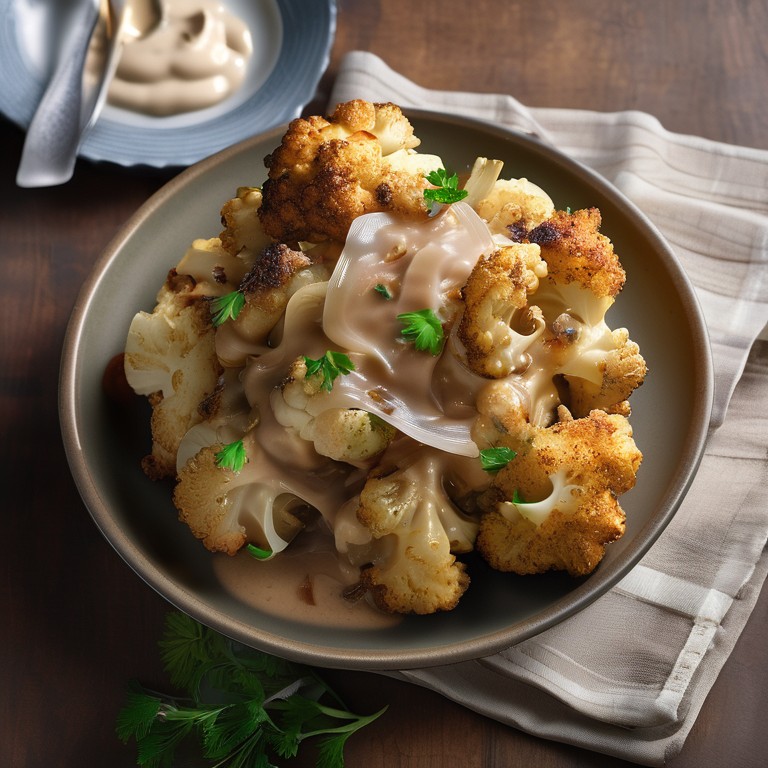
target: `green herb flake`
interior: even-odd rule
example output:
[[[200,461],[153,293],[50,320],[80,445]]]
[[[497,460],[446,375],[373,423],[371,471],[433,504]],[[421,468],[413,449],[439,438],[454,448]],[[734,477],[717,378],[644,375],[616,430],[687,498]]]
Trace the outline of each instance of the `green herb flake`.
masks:
[[[175,753],[182,742],[199,745],[200,758],[228,768],[269,767],[297,755],[300,746],[308,740],[317,740],[318,768],[342,768],[344,746],[349,737],[381,715],[384,709],[372,715],[362,716],[350,712],[338,696],[313,669],[278,658],[235,642],[202,625],[184,614],[175,611],[168,614],[164,634],[159,644],[163,663],[171,684],[184,694],[184,698],[149,691],[136,681],[130,684],[116,723],[117,734],[122,742],[135,741],[139,764],[148,768],[167,768],[174,764]]]
[[[502,446],[480,450],[480,458],[482,469],[490,473],[496,473],[505,467],[509,462],[515,458],[516,453],[513,449]]]
[[[213,314],[212,323],[216,328],[228,320],[235,320],[243,308],[245,303],[245,296],[241,291],[237,290],[223,296],[215,298],[211,301],[211,310]]]
[[[427,351],[436,356],[440,354],[444,338],[444,334],[441,322],[433,310],[429,309],[424,309],[419,311],[399,314],[396,318],[404,325],[400,333],[420,351]]]
[[[329,350],[321,357],[317,359],[312,359],[306,356],[303,358],[306,365],[307,373],[307,377],[318,376],[322,376],[321,388],[329,392],[332,390],[333,383],[339,375],[345,375],[355,370],[355,366],[346,354]]]
[[[425,176],[428,182],[436,188],[426,188],[423,193],[425,199],[431,202],[443,204],[451,204],[459,201],[467,197],[468,193],[465,189],[458,189],[458,177],[455,173],[451,175],[443,168],[431,172]]]
[[[375,285],[373,290],[380,294],[384,299],[388,300],[392,300],[392,295],[388,288],[384,284],[378,283],[380,284]]]
[[[246,547],[247,552],[253,557],[258,560],[265,560],[270,558],[274,553],[270,550],[261,548],[249,543]]]
[[[248,460],[244,445],[242,440],[238,440],[225,446],[215,454],[216,466],[232,470],[234,472],[239,472]]]

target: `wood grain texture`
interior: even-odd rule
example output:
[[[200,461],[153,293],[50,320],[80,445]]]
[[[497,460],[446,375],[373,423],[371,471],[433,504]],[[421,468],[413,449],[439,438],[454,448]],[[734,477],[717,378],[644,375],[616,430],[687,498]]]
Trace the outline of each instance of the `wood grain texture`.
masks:
[[[172,175],[78,162],[75,179],[61,189],[21,190],[13,185],[24,134],[16,127],[0,119],[0,254],[5,278],[0,282],[0,408],[4,546],[0,566],[0,763],[15,768],[135,765],[134,752],[117,741],[113,727],[126,681],[136,676],[149,685],[164,686],[156,645],[168,605],[129,570],[100,535],[84,508],[67,469],[58,428],[57,383],[60,350],[67,320],[82,282],[117,228]],[[768,4],[762,0],[650,0],[632,3],[612,0],[512,2],[485,0],[414,3],[407,0],[340,0],[337,35],[330,66],[314,104],[322,104],[343,53],[366,48],[424,87],[510,93],[528,105],[612,111],[637,108],[655,115],[667,129],[737,144],[768,148]],[[625,764],[591,752],[540,740],[476,715],[431,692],[369,674],[332,671],[326,675],[353,708],[368,712],[388,703],[388,714],[347,744],[347,765],[353,768],[518,768],[604,768]],[[670,763],[673,768],[759,767],[768,753],[768,666],[764,640],[768,631],[768,596],[764,595],[703,708],[682,753]],[[300,768],[314,764],[308,756],[293,764]]]

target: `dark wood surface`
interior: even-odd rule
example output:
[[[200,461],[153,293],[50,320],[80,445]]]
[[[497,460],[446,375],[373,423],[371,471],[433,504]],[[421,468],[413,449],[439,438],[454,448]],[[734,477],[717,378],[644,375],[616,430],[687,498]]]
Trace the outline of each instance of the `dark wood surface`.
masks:
[[[120,224],[174,173],[147,172],[79,162],[73,182],[56,189],[20,190],[13,184],[24,133],[0,119],[0,254],[5,278],[0,282],[0,423],[2,427],[3,545],[0,591],[0,765],[35,768],[134,765],[135,754],[115,739],[114,724],[126,681],[134,676],[159,687],[163,680],[156,645],[168,605],[129,569],[100,535],[81,502],[68,471],[60,441],[57,411],[57,381],[60,349],[68,316],[83,279]],[[321,105],[343,52],[367,48],[425,87],[511,93],[528,105],[608,110],[639,109],[657,116],[667,129],[768,150],[768,4],[763,0],[646,0],[632,3],[609,0],[519,2],[499,0],[412,2],[408,0],[341,0],[333,56],[316,102]],[[367,674],[333,671],[327,676],[355,710],[369,711],[389,703],[387,715],[347,744],[347,766],[370,768],[616,766],[621,761],[531,737],[474,714],[429,692]],[[704,706],[681,754],[670,763],[675,768],[755,767],[766,764],[768,695],[768,597],[763,596]]]

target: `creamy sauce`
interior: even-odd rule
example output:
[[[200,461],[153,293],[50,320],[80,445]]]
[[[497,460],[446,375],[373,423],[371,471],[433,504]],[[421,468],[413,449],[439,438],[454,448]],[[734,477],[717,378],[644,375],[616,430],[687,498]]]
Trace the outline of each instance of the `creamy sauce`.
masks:
[[[229,13],[219,0],[165,0],[165,18],[160,27],[145,37],[125,44],[116,74],[109,87],[108,100],[112,105],[155,116],[169,116],[213,106],[236,92],[244,82],[248,63],[253,51],[250,31],[242,21]]]
[[[333,540],[330,536],[312,535],[305,533],[279,557],[261,563],[243,551],[235,557],[218,556],[213,559],[214,570],[222,586],[240,600],[257,609],[278,617],[293,620],[310,625],[356,629],[379,629],[394,626],[402,621],[402,617],[384,613],[374,608],[364,599],[350,601],[344,597],[344,591],[358,581],[358,569],[350,565],[345,566],[333,549]]]

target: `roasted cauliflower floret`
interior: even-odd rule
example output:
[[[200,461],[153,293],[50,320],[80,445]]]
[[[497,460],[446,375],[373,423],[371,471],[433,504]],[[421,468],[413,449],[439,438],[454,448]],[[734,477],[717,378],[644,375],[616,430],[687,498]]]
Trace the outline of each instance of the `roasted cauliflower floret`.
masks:
[[[575,282],[590,290],[596,297],[615,297],[624,285],[626,275],[609,239],[599,232],[602,216],[596,207],[572,212],[558,211],[528,233],[527,240],[541,246],[541,255],[547,264],[549,277],[556,283],[565,285]]]
[[[262,201],[262,193],[259,187],[240,187],[237,191],[237,196],[226,202],[221,210],[221,218],[223,229],[219,236],[223,248],[233,256],[238,256],[250,264],[260,252],[270,244],[271,240],[264,232],[257,213]]]
[[[239,472],[217,465],[216,456],[224,445],[216,443],[201,449],[180,471],[173,498],[180,520],[188,525],[193,535],[201,541],[208,550],[234,555],[247,543],[252,543],[264,550],[275,553],[283,550],[304,526],[291,510],[296,499],[273,488],[256,474],[245,470]],[[254,451],[252,443],[248,449]]]
[[[243,365],[249,354],[253,354],[257,348],[265,344],[270,333],[281,319],[291,296],[306,285],[327,280],[330,274],[328,266],[322,261],[316,263],[309,255],[282,244],[271,244],[265,248],[241,282],[238,289],[246,300],[236,319],[228,321],[218,329],[216,344],[217,351],[223,363],[229,366]]]
[[[498,443],[514,450],[517,454],[496,476],[482,503],[488,511],[482,519],[476,544],[478,550],[494,569],[522,574],[542,573],[551,570],[563,570],[574,576],[583,576],[592,572],[604,556],[606,546],[624,533],[625,516],[617,498],[633,487],[642,457],[633,440],[631,426],[624,416],[596,410],[583,418],[574,420],[563,406],[559,408],[560,421],[547,428],[527,424],[519,407],[504,408],[504,394],[498,391],[483,404],[484,416],[493,422],[498,432]]]
[[[479,260],[473,269],[462,291],[464,310],[459,326],[458,335],[465,348],[469,366],[477,374],[490,378],[506,377],[517,368],[525,365],[524,356],[527,348],[535,342],[544,330],[544,322],[539,308],[528,306],[528,295],[536,291],[540,279],[546,275],[546,265],[539,256],[539,248],[534,244],[515,244],[495,250],[488,258]]]
[[[325,403],[328,393],[322,389],[320,376],[308,376],[304,357],[299,357],[292,363],[288,375],[278,391],[273,392],[271,403],[276,420],[285,427],[296,430],[300,437],[313,442],[316,452],[333,459],[356,465],[364,463],[384,451],[394,437],[396,430],[374,414],[358,409],[327,407]]]
[[[265,159],[269,177],[263,187],[263,199],[259,214],[265,232],[280,242],[344,240],[353,220],[362,214],[380,211],[396,212],[411,217],[427,217],[427,211],[422,192],[427,184],[424,174],[443,165],[439,158],[417,154],[412,149],[419,144],[410,124],[397,106],[390,104],[377,104],[356,100],[339,105],[328,119],[317,116],[292,120],[279,148]]]
[[[152,479],[174,476],[177,447],[187,430],[202,419],[198,405],[214,392],[222,370],[215,353],[214,336],[207,302],[194,295],[195,281],[172,270],[157,297],[157,304],[152,313],[139,312],[132,320],[127,337],[124,362],[126,379],[136,394],[147,396],[152,407],[151,425],[152,451],[142,462],[143,470]]]
[[[361,584],[378,607],[388,612],[426,614],[453,609],[470,584],[463,562],[456,561],[455,553],[471,551],[477,528],[476,521],[462,513],[447,495],[443,487],[444,480],[435,455],[429,448],[413,443],[414,451],[392,465],[385,459],[369,476],[355,509],[358,531],[353,543],[336,539],[339,550],[346,553],[352,563],[361,567]],[[349,531],[349,526],[340,526],[338,530]]]
[[[176,268],[178,273],[190,275],[196,282],[195,295],[218,297],[236,289],[243,278],[264,249],[273,241],[263,233],[257,212],[261,202],[261,191],[254,187],[240,187],[238,195],[225,203],[221,210],[222,224],[224,228],[217,238],[195,239]]]
[[[539,187],[526,179],[498,179],[489,194],[473,206],[480,217],[484,219],[492,233],[506,236],[513,240],[518,240],[518,233],[531,230],[550,218],[554,212],[554,204],[550,197]]]
[[[579,417],[586,415],[592,410],[599,409],[609,412],[618,412],[628,415],[629,411],[628,399],[634,390],[642,384],[647,372],[647,367],[638,345],[629,338],[627,329],[621,328],[611,332],[611,340],[613,347],[597,365],[598,375],[597,380],[588,378],[566,375],[569,393],[569,406],[574,416]]]
[[[190,277],[194,282],[194,287],[191,292],[196,297],[216,297],[221,296],[235,289],[248,270],[248,266],[242,259],[229,253],[223,246],[219,238],[200,239],[193,241],[176,267],[177,275]]]

